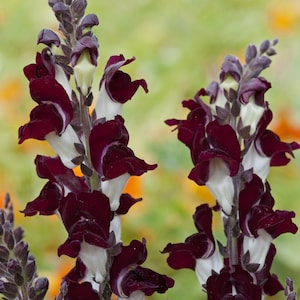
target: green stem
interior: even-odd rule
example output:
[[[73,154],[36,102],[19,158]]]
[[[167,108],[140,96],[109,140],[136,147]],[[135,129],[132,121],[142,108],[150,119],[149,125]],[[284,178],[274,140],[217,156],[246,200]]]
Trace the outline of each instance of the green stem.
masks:
[[[90,118],[88,110],[88,107],[84,104],[86,99],[86,97],[81,94],[80,95],[80,113],[83,132],[85,140],[86,161],[86,164],[89,169],[93,170],[93,174],[89,177],[90,185],[91,190],[100,190],[101,186],[101,183],[98,176],[96,172],[94,172],[91,160],[89,141],[89,138],[91,130]]]

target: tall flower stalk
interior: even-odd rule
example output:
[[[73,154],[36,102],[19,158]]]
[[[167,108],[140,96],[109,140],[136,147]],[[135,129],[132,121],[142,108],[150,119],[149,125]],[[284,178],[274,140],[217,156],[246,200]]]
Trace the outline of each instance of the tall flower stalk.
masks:
[[[300,148],[297,142],[288,143],[281,141],[279,136],[267,128],[272,119],[272,112],[265,98],[265,93],[272,85],[259,74],[271,64],[270,56],[276,54],[274,47],[278,40],[271,41],[266,40],[258,48],[252,44],[246,49],[244,66],[234,55],[225,57],[218,82],[213,82],[205,89],[200,89],[193,99],[183,101],[183,106],[190,110],[185,120],[171,119],[166,121],[167,125],[176,126],[179,140],[189,148],[193,165],[188,177],[200,186],[205,185],[216,199],[216,205],[211,207],[207,204],[202,204],[197,207],[193,217],[197,233],[190,236],[182,243],[168,244],[162,252],[170,254],[167,259],[169,265],[175,269],[188,268],[194,270],[201,287],[207,294],[208,300],[231,299],[261,300],[265,295],[274,295],[283,288],[276,275],[269,273],[276,250],[272,240],[284,233],[297,233],[297,227],[292,220],[295,216],[294,212],[274,209],[274,199],[271,194],[271,189],[267,179],[270,167],[286,165],[290,160],[289,156],[293,157],[293,151]],[[220,212],[226,240],[224,244],[215,240],[212,228],[212,219],[216,212]],[[285,292],[288,297],[295,296],[289,285]]]
[[[46,140],[58,154],[54,157],[37,155],[35,162],[38,176],[48,180],[37,198],[27,204],[23,212],[25,216],[57,214],[69,235],[66,241],[58,247],[58,256],[65,255],[77,259],[74,268],[64,277],[57,299],[111,299],[113,293],[119,299],[141,299],[156,292],[163,293],[174,284],[172,279],[142,266],[147,257],[146,242],[135,240],[125,246],[122,241],[120,216],[126,214],[132,205],[141,200],[122,192],[130,176],[138,176],[156,168],[156,164],[149,164],[135,155],[132,149],[128,147],[129,136],[122,113],[122,106],[133,97],[139,87],[148,92],[146,81],[142,79],[135,80],[119,69],[133,62],[135,58],[126,59],[123,55],[114,55],[109,58],[102,77],[96,97],[92,94],[92,86],[99,55],[99,43],[92,30],[99,23],[96,14],[85,15],[86,0],[48,0],[49,5],[52,9],[59,23],[59,33],[46,29],[41,30],[38,36],[38,44],[46,45],[36,56],[36,62],[25,67],[24,72],[29,82],[30,95],[37,104],[30,113],[30,121],[19,128],[19,144],[28,139]],[[73,170],[79,166],[82,175],[77,176]]]

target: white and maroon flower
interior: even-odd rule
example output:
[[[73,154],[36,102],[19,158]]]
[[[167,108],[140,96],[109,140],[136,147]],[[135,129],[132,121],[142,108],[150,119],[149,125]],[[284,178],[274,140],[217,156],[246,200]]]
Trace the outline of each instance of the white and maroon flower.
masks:
[[[287,156],[288,153],[291,157],[294,157],[293,151],[299,149],[300,145],[295,142],[287,143],[281,141],[279,136],[275,133],[270,130],[266,129],[267,125],[271,122],[272,118],[272,114],[271,110],[267,109],[261,119],[258,125],[257,131],[252,142],[249,146],[246,153],[244,154],[242,163],[245,170],[253,168],[253,173],[257,174],[261,178],[263,182],[265,182],[271,166],[283,166],[289,163],[290,159]]]
[[[70,124],[73,118],[73,108],[68,94],[65,88],[56,80],[55,73],[56,75],[55,67],[51,61],[47,66],[45,62],[41,60],[41,56],[37,55],[37,59],[38,63],[34,65],[30,65],[23,70],[30,81],[29,85],[31,97],[38,105],[34,107],[30,114],[30,121],[19,128],[19,143],[23,142],[27,139],[32,138],[40,140],[47,140],[52,147],[56,150],[62,161],[67,167],[72,168],[76,165],[71,161],[80,155],[76,149],[75,144],[80,144],[79,138]]]
[[[110,239],[110,230],[111,212],[108,197],[99,191],[94,191],[92,192],[70,193],[61,200],[59,210],[60,215],[64,225],[68,233],[68,239],[58,248],[58,255],[66,255],[74,258],[79,257],[87,268],[96,282],[101,283],[105,279],[107,272],[106,266],[107,262],[107,254],[106,249],[110,247],[112,242]]]
[[[297,231],[297,226],[291,221],[295,216],[294,212],[279,210],[273,210],[274,200],[271,195],[269,186],[267,183],[264,191],[264,185],[261,180],[257,175],[253,174],[252,180],[250,182],[246,183],[244,189],[240,192],[239,199],[239,219],[241,230],[244,235],[243,240],[243,249],[244,253],[249,253],[250,257],[248,261],[249,264],[256,264],[258,266],[256,271],[260,271],[264,266],[267,255],[271,244],[274,239],[281,234],[289,232],[295,234]]]
[[[49,157],[38,155],[35,160],[37,173],[40,178],[48,179],[48,181],[42,189],[38,197],[32,201],[27,203],[25,208],[22,212],[27,216],[32,216],[38,213],[42,215],[51,215],[57,213],[57,210],[59,207],[61,199],[65,196],[70,192],[74,193],[87,192],[88,188],[84,178],[76,176],[72,170],[66,167],[61,161],[59,157]]]
[[[178,135],[178,139],[186,145],[190,149],[192,160],[195,165],[188,177],[200,185],[206,185],[210,190],[226,214],[230,214],[233,203],[234,191],[232,177],[238,173],[240,164],[240,145],[235,132],[229,124],[222,125],[216,120],[212,120],[212,115],[207,111],[208,107],[201,102],[198,103],[192,100],[184,101],[183,105],[191,110],[186,120],[178,120],[174,119],[166,121],[168,125],[177,125]]]
[[[196,208],[196,211],[193,217],[195,225],[198,231],[199,232],[190,236],[182,243],[173,244],[169,243],[161,253],[170,253],[167,261],[170,267],[174,269],[188,268],[195,271],[200,284],[202,287],[206,282],[207,278],[214,272],[218,272],[223,267],[223,263],[220,254],[216,251],[214,238],[212,232],[212,209],[206,204],[202,204]]]
[[[146,259],[147,253],[145,241],[141,242],[134,239],[128,246],[121,245],[121,253],[114,258],[110,273],[110,283],[113,293],[120,297],[117,299],[128,299],[135,300],[144,299],[144,296],[151,296],[154,292],[163,293],[174,285],[174,280],[164,275],[162,275],[150,269],[142,267],[141,266]]]
[[[135,60],[135,58],[125,59],[123,55],[117,56],[111,56],[108,61],[105,68],[104,74],[100,82],[99,89],[99,93],[96,104],[95,108],[95,112],[97,119],[104,118],[108,120],[113,119],[117,115],[122,115],[122,107],[124,103],[131,99],[137,90],[141,86],[145,92],[148,92],[146,81],[142,79],[132,81],[130,76],[126,73],[119,70],[121,67],[130,63]]]
[[[103,120],[98,122],[92,129],[89,139],[91,158],[94,167],[103,180],[102,185],[103,192],[109,197],[112,210],[116,210],[119,206],[119,199],[126,184],[130,176],[139,176],[148,171],[156,168],[156,165],[149,165],[143,160],[136,157],[131,149],[127,145],[129,140],[129,136],[127,130],[124,125],[124,120],[121,116],[117,116],[112,120],[105,121]]]
[[[255,283],[253,277],[246,271],[242,269],[240,265],[235,265],[232,271],[229,267],[225,267],[221,270],[213,274],[208,278],[206,287],[208,300],[225,299],[234,299],[257,300],[261,300],[262,294],[261,287]]]

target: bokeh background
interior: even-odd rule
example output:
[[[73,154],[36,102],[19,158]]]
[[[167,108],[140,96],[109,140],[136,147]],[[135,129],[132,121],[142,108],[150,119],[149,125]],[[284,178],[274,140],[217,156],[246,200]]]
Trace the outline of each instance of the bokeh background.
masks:
[[[105,63],[110,55],[123,53],[127,58],[134,56],[138,59],[123,69],[134,77],[147,79],[150,93],[146,95],[140,90],[124,108],[124,114],[131,138],[130,145],[137,155],[150,163],[158,163],[158,169],[132,180],[126,189],[137,197],[142,196],[144,200],[136,205],[123,220],[124,242],[145,237],[148,245],[148,260],[145,264],[176,279],[175,287],[163,295],[154,295],[150,299],[205,299],[191,270],[174,271],[166,265],[166,256],[159,253],[168,242],[180,242],[195,231],[192,218],[195,207],[204,202],[215,203],[206,187],[199,187],[187,179],[191,165],[188,150],[177,141],[176,134],[163,123],[165,119],[174,117],[179,118],[184,117],[186,113],[181,107],[181,100],[193,97],[197,90],[217,79],[223,58],[226,54],[233,54],[243,59],[244,50],[248,44],[258,44],[265,39],[279,38],[276,55],[271,66],[263,75],[271,82],[273,87],[267,94],[266,98],[274,112],[272,127],[285,141],[300,140],[300,2],[296,0],[179,0],[175,1],[135,0],[126,1],[116,0],[90,0],[87,11],[98,14],[100,25],[94,31],[99,40],[101,55],[94,85],[96,91]],[[45,0],[10,0],[0,2],[0,198],[9,192],[15,205],[17,225],[23,226],[32,254],[37,258],[39,275],[49,277],[51,284],[47,299],[53,299],[61,278],[73,265],[73,260],[63,257],[57,258],[56,250],[66,237],[64,229],[56,217],[37,217],[25,218],[19,212],[26,204],[37,196],[45,182],[37,177],[33,161],[37,154],[53,155],[52,151],[45,142],[27,141],[22,145],[17,145],[17,131],[19,126],[28,121],[30,109],[35,105],[29,96],[27,83],[23,75],[22,68],[35,60],[35,52],[41,48],[36,45],[36,37],[41,28],[57,29],[57,23]],[[286,167],[272,169],[269,178],[278,209],[294,210],[297,214],[295,221],[300,226],[300,155],[296,152],[296,160]],[[284,281],[286,276],[293,277],[296,288],[300,292],[300,232],[294,236],[287,234],[276,239],[277,254],[272,270]],[[217,238],[224,242],[220,220],[213,222]],[[272,299],[284,299],[282,294]]]

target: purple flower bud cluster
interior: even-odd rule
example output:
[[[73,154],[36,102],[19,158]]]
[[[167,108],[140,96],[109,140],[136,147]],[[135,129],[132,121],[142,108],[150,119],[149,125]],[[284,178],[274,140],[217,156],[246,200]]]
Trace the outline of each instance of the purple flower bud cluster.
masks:
[[[23,69],[29,83],[30,96],[36,103],[30,114],[30,120],[19,128],[19,144],[28,139],[46,140],[58,154],[54,157],[37,155],[35,162],[38,176],[47,180],[39,195],[32,201],[28,203],[23,211],[25,216],[58,214],[68,234],[66,241],[58,247],[58,256],[65,255],[76,259],[76,265],[63,279],[58,299],[111,299],[112,293],[120,299],[141,299],[156,292],[163,293],[175,284],[172,279],[141,266],[146,259],[147,253],[145,240],[134,240],[127,246],[122,243],[120,216],[126,214],[132,205],[141,200],[122,192],[130,176],[138,176],[156,168],[156,164],[149,164],[134,155],[134,151],[128,146],[129,136],[122,113],[122,105],[132,98],[139,87],[148,92],[145,80],[132,80],[128,74],[119,69],[134,61],[134,58],[127,59],[122,55],[111,56],[106,64],[96,98],[92,92],[92,85],[97,64],[99,44],[91,29],[99,23],[95,14],[85,15],[86,0],[49,0],[49,4],[58,20],[60,33],[44,29],[38,34],[38,43],[46,45],[44,49],[36,55],[36,61]],[[81,174],[75,173],[76,166],[80,168]]]
[[[0,209],[0,294],[4,297],[0,299],[26,299],[39,300],[43,299],[48,289],[48,282],[47,278],[37,276],[35,258],[28,252],[28,244],[23,239],[23,229],[20,227],[14,227],[14,216],[13,207],[9,195],[6,195],[4,206],[4,209]]]
[[[197,207],[193,218],[197,233],[190,236],[182,243],[168,244],[162,252],[170,254],[167,259],[169,266],[175,269],[188,268],[195,271],[200,285],[207,294],[208,300],[227,299],[244,299],[259,300],[265,295],[274,295],[283,288],[276,275],[269,273],[276,250],[272,240],[284,233],[297,233],[297,227],[292,220],[295,216],[294,212],[274,209],[274,199],[271,194],[271,189],[267,179],[270,167],[286,165],[290,160],[289,156],[293,157],[293,151],[300,148],[299,144],[295,142],[289,143],[283,142],[277,134],[267,128],[272,119],[272,112],[265,98],[265,93],[272,85],[259,74],[271,64],[270,56],[276,54],[274,47],[278,40],[264,41],[258,48],[252,44],[246,50],[244,66],[235,56],[227,56],[221,68],[219,82],[213,82],[205,89],[200,89],[193,99],[183,101],[183,106],[190,110],[185,120],[170,119],[166,121],[167,125],[176,126],[179,140],[189,148],[193,165],[188,177],[199,185],[205,185],[216,199],[216,205],[210,208],[208,204],[202,204]],[[223,222],[226,243],[215,242],[212,226],[212,218],[220,212]],[[286,290],[287,296],[290,290]],[[208,100],[204,101],[205,96]]]

